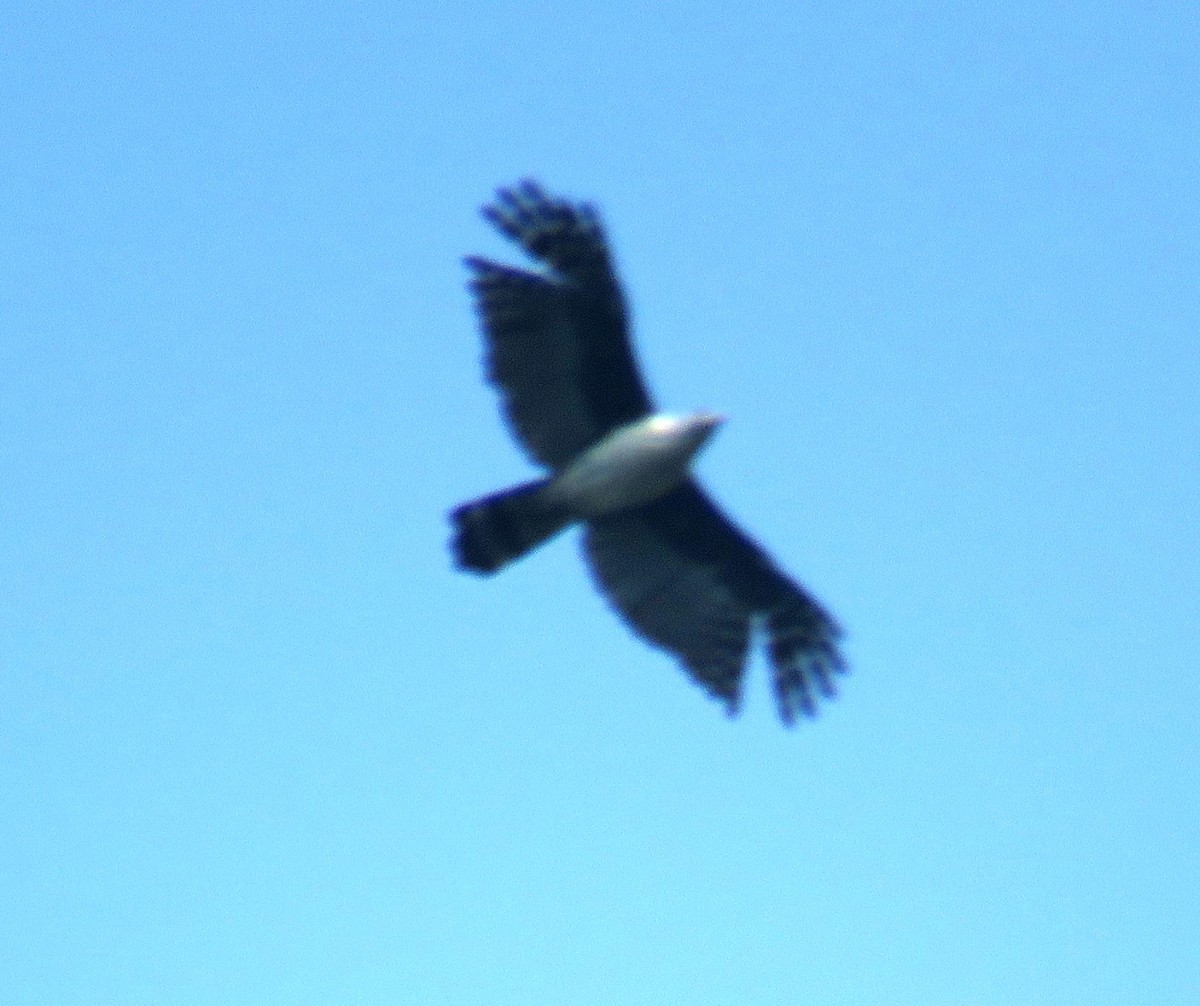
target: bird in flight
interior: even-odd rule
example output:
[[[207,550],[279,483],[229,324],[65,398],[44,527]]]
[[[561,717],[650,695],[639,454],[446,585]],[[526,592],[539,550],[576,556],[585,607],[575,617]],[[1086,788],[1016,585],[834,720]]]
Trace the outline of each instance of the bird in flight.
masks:
[[[833,696],[836,676],[845,670],[838,624],[806,590],[777,567],[768,554],[719,510],[689,471],[691,461],[724,419],[707,411],[675,416],[658,412],[640,374],[631,343],[628,311],[601,222],[592,206],[552,197],[531,180],[498,191],[495,202],[482,210],[485,218],[541,266],[534,272],[471,256],[465,260],[484,336],[486,370],[514,434],[545,476],[460,505],[449,514],[455,531],[452,546],[458,568],[491,575],[572,524],[583,526],[583,552],[599,590],[638,636],[675,656],[693,679],[735,715],[739,707],[746,661],[755,633],[765,638],[779,715],[790,726],[798,713],[814,714],[817,695]]]

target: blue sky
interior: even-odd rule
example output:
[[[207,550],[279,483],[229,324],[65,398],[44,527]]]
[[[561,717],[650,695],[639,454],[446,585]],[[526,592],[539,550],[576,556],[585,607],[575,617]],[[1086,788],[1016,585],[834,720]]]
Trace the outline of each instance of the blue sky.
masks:
[[[1200,620],[1200,249],[1200,33],[1190,4],[826,5],[499,4],[427,5],[9,5],[0,98],[0,806],[0,966],[7,1003],[147,1003],[1185,1003],[1200,998],[1198,743]],[[733,417],[698,463],[712,494],[842,619],[853,669],[838,700],[789,733],[775,721],[761,654],[754,659],[743,716],[731,722],[663,656],[632,638],[591,589],[570,534],[491,582],[456,574],[447,563],[445,513],[455,502],[529,476],[484,384],[461,255],[514,256],[476,214],[496,186],[527,175],[601,206],[634,309],[641,358],[665,408],[715,407]]]

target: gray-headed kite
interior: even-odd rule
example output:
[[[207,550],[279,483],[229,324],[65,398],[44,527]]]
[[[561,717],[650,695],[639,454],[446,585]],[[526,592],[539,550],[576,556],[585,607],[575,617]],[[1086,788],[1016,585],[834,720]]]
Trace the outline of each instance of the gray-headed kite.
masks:
[[[841,632],[830,614],[715,506],[689,471],[690,462],[723,420],[712,413],[659,414],[639,373],[630,338],[628,313],[599,218],[591,206],[551,197],[531,181],[501,190],[483,215],[543,267],[536,273],[475,257],[466,260],[484,334],[488,378],[499,390],[507,420],[532,461],[548,471],[545,477],[462,504],[451,513],[458,567],[490,575],[571,524],[582,524],[584,552],[600,591],[640,637],[675,655],[692,677],[734,714],[738,709],[744,670],[753,632],[764,633],[780,716],[790,725],[798,712],[813,713],[816,693],[830,697],[845,663],[836,645]]]

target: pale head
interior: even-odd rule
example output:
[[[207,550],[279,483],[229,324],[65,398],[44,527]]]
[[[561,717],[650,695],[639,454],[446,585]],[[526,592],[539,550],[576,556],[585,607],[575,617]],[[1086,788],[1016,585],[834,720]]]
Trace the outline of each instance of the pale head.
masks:
[[[727,418],[720,414],[704,411],[699,411],[685,415],[658,414],[643,421],[645,431],[654,436],[671,440],[686,446],[690,454],[700,449]]]
[[[692,447],[693,453],[701,448],[726,421],[726,417],[721,414],[704,411],[700,411],[681,418],[681,424],[686,431],[686,439]]]

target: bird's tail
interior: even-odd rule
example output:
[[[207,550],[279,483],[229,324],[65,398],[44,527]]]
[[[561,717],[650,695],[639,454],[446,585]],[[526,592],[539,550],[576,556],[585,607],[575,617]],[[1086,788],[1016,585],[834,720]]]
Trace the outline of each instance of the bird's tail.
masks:
[[[458,568],[490,574],[525,554],[563,529],[573,518],[544,491],[551,480],[541,479],[504,490],[461,505],[449,514],[456,530],[452,546]]]

